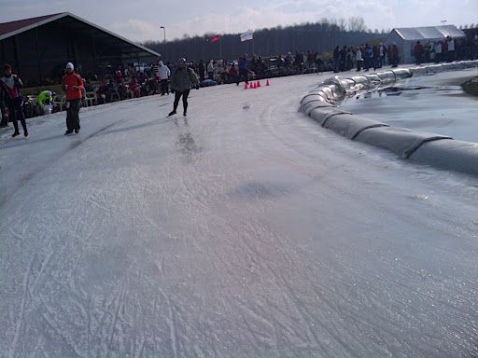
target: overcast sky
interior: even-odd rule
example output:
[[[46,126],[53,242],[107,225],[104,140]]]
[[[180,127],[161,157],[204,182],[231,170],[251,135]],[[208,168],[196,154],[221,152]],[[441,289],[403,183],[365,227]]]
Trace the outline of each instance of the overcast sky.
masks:
[[[215,0],[185,0],[181,1],[171,0],[49,0],[44,2],[36,0],[0,0],[0,22],[4,22],[67,11],[132,41],[163,40],[164,33],[160,26],[164,26],[166,39],[182,38],[184,34],[193,35],[236,33],[281,25],[285,26],[307,22],[316,22],[323,18],[334,19],[354,17],[362,17],[367,27],[373,29],[390,29],[394,27],[406,27],[439,25],[446,19],[446,24],[463,25],[478,23],[478,0],[252,0],[227,1]]]

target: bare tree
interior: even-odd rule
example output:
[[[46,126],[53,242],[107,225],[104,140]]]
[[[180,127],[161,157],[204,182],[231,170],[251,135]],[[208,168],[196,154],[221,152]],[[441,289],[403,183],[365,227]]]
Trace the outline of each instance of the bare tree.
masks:
[[[361,17],[349,17],[348,22],[348,30],[352,32],[366,32],[367,29],[365,25],[364,19]]]

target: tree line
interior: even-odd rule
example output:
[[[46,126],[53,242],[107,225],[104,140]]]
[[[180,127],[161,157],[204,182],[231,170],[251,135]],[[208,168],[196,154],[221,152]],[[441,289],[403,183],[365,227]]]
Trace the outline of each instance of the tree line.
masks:
[[[219,41],[211,42],[212,38],[218,34],[212,33],[191,37],[185,34],[182,39],[176,39],[167,42],[149,41],[141,44],[161,54],[163,61],[169,61],[174,62],[181,57],[196,61],[214,59],[236,60],[242,54],[261,56],[265,58],[296,51],[301,52],[314,51],[320,54],[332,51],[336,46],[353,46],[365,43],[381,37],[385,37],[388,31],[371,30],[366,27],[363,18],[357,17],[351,17],[347,19],[329,20],[325,18],[317,22],[290,26],[269,28],[254,31],[253,40],[241,42],[239,33],[233,34],[220,34]]]

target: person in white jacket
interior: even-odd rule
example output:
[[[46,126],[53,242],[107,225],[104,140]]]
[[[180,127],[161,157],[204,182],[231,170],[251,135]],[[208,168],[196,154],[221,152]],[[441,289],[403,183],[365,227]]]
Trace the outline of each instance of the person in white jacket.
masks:
[[[361,71],[362,66],[363,62],[362,52],[360,47],[357,47],[356,52],[356,56],[357,72]]]
[[[160,80],[161,96],[163,96],[166,94],[170,95],[169,94],[169,87],[168,82],[171,74],[170,70],[167,65],[166,65],[161,61],[159,61],[159,69],[157,75],[158,76]]]
[[[207,65],[207,69],[208,77],[210,80],[214,80],[214,69],[215,71],[214,61],[211,59]]]

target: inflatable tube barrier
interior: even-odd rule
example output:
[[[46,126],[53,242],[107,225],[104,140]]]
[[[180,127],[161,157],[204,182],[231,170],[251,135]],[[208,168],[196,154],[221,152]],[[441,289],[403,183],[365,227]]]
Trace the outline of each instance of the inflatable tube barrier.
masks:
[[[366,77],[368,81],[368,90],[371,91],[378,89],[382,84],[382,80],[380,78],[377,74],[367,74]]]
[[[343,136],[349,139],[353,140],[362,132],[368,129],[373,128],[388,126],[386,124],[373,120],[348,113],[346,114],[337,114],[333,116],[329,116],[325,122],[324,121],[323,127],[331,130],[338,134]]]
[[[355,76],[342,79],[337,76],[321,83],[318,89],[305,96],[301,101],[300,111],[307,114],[322,126],[350,139],[391,151],[401,157],[418,163],[434,165],[441,168],[454,170],[471,174],[478,176],[478,144],[458,141],[453,141],[451,137],[447,136],[413,131],[408,129],[390,127],[386,124],[357,116],[339,109],[335,105],[340,101],[360,94],[392,87],[399,81],[415,76],[425,76],[446,70],[471,68],[478,67],[478,60],[439,64],[433,64],[425,66],[416,66],[409,69],[399,68],[382,72]]]
[[[337,108],[325,100],[316,100],[307,103],[303,105],[299,108],[299,111],[304,113],[308,116],[310,116],[311,111],[315,109],[324,108]]]
[[[416,163],[429,165],[447,170],[452,170],[462,172],[473,175],[478,176],[478,143],[467,142],[455,140],[439,140],[425,143],[412,154],[409,159]]]
[[[309,116],[317,122],[322,126],[326,123],[329,118],[336,115],[345,114],[350,114],[350,112],[347,112],[342,110],[335,107],[331,107],[327,108],[320,108],[314,109],[311,111]]]
[[[477,64],[478,60],[473,60],[475,61],[463,61],[461,62],[462,66],[463,69],[472,68],[477,66]]]
[[[441,64],[433,64],[435,65],[430,65],[426,66],[427,70],[427,74],[432,74],[439,73],[443,72],[443,68]]]
[[[388,150],[396,154],[401,158],[405,158],[406,159],[418,149],[423,143],[436,140],[447,139],[452,139],[451,137],[447,136],[423,132],[413,131],[405,128],[395,127],[381,127],[377,128],[373,128],[360,132],[354,140],[377,147]]]
[[[302,105],[306,104],[306,103],[318,100],[323,100],[323,97],[322,97],[318,94],[319,90],[312,92],[303,97],[300,103]]]
[[[427,74],[427,68],[425,67],[412,67],[414,68],[410,68],[410,70],[412,74],[412,76],[423,76]]]
[[[396,80],[396,76],[394,72],[392,71],[387,71],[383,72],[377,73],[377,75],[380,79],[382,83],[384,86],[391,85],[395,84]]]
[[[405,68],[396,68],[391,71],[395,74],[397,80],[407,79],[412,77],[412,73],[409,69]]]

